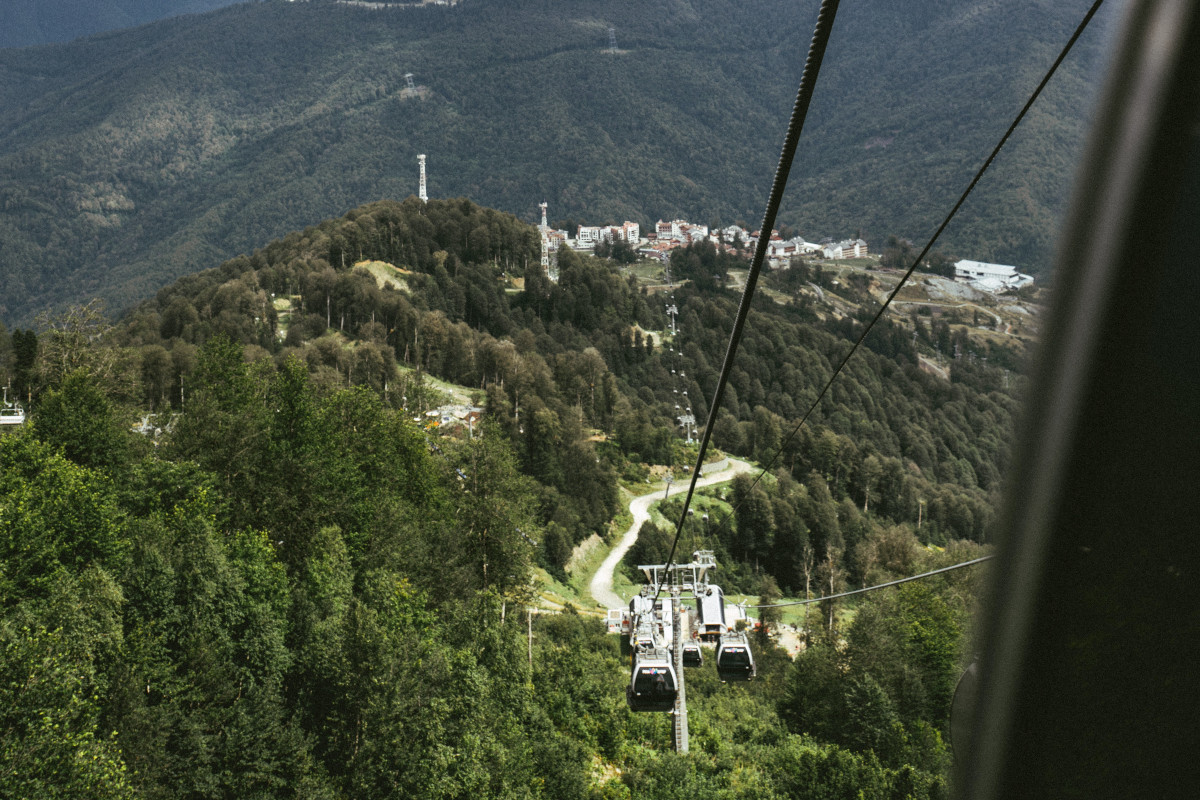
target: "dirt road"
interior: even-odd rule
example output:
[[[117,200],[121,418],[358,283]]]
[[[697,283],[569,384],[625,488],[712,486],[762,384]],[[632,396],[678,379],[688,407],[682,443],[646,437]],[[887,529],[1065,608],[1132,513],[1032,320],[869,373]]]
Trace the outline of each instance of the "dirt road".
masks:
[[[649,508],[652,502],[663,498],[664,490],[658,490],[652,493],[636,497],[629,503],[633,519],[632,524],[603,562],[590,582],[590,591],[599,606],[610,608],[624,607],[625,603],[613,590],[613,578],[615,567],[637,540],[638,531],[643,523],[649,519]],[[698,487],[729,481],[738,473],[750,472],[754,469],[750,464],[730,457],[728,469],[706,475],[702,474],[697,483]],[[681,482],[678,486],[680,491],[684,491],[687,484]]]

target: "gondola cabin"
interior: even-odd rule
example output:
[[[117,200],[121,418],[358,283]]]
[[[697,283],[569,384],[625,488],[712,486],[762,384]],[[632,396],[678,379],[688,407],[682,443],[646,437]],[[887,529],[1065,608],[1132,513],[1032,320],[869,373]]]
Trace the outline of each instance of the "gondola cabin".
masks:
[[[749,644],[744,637],[738,636],[734,638],[726,638],[722,640],[717,649],[717,670],[719,678],[724,682],[733,681],[748,681],[753,679],[756,673],[753,655]]]
[[[643,625],[643,628],[631,638],[631,651],[635,662],[639,653],[643,653],[651,651],[657,648],[659,643],[657,638],[650,634]]]
[[[685,667],[699,667],[703,665],[703,653],[698,641],[693,640],[684,643],[682,647],[682,662]]]
[[[664,652],[655,656],[643,657],[636,662],[632,670],[630,684],[627,690],[627,701],[630,709],[636,712],[670,711],[674,708],[677,692],[677,685],[675,672]]]
[[[727,627],[723,592],[719,586],[710,584],[697,594],[697,627],[700,638],[714,641],[727,631]]]
[[[0,425],[5,426],[14,426],[23,424],[26,418],[23,409],[19,405],[11,407],[0,407]]]

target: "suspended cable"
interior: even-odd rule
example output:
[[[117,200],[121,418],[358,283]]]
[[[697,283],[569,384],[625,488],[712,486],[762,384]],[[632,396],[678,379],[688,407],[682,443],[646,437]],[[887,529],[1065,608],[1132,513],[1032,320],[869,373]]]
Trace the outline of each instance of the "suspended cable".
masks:
[[[919,265],[924,261],[929,252],[952,220],[1046,86],[1101,6],[1104,0],[1095,1],[1029,98],[940,225],[846,354],[803,416],[784,439],[772,458],[754,479],[750,487],[750,492],[760,483],[763,477],[773,466],[819,405],[847,364]],[[740,504],[726,514],[715,529],[718,534],[739,508]],[[709,426],[713,420],[714,414],[710,413]],[[688,508],[685,502],[684,515]],[[744,306],[747,300],[743,297]]]
[[[741,605],[742,608],[759,609],[785,607],[818,603],[864,593],[930,577],[990,560],[994,557],[990,555],[916,575],[903,578],[877,585],[817,598],[772,604],[750,605]]]
[[[808,110],[840,0],[822,0],[814,32],[789,123],[751,266],[746,279],[746,283],[700,445],[696,465],[692,471],[687,493],[663,575],[655,589],[655,598],[661,593],[662,586],[673,560],[699,476],[714,425],[740,341],[752,298],[790,171],[795,152]]]

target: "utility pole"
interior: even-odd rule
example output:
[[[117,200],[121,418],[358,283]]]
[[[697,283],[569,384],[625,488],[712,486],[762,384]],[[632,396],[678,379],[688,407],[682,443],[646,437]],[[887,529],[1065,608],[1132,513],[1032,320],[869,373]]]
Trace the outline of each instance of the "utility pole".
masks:
[[[672,604],[673,650],[674,668],[676,673],[677,691],[674,710],[673,733],[675,752],[688,753],[688,730],[684,670],[682,650],[680,586],[672,586],[671,590]]]

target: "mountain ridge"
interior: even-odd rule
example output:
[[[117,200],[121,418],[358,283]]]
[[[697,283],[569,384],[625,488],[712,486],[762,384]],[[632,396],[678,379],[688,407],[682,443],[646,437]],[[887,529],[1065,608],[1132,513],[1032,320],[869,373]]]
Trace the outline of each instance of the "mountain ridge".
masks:
[[[0,27],[0,48],[37,46],[68,41],[76,38],[139,25],[167,17],[208,11],[240,0],[85,0],[6,0],[3,23]]]
[[[607,19],[644,19],[636,4],[532,1],[373,11],[324,3],[239,5],[65,45],[0,53],[0,103],[19,109],[0,130],[0,276],[8,289],[0,302],[0,320],[27,321],[40,309],[99,295],[122,308],[173,279],[218,262],[313,220],[383,197],[403,198],[416,190],[416,153],[428,153],[430,194],[465,197],[534,220],[537,202],[550,201],[552,218],[579,217],[595,222],[683,217],[755,224],[768,186],[812,22],[774,0],[748,3],[737,18],[713,25],[728,6],[709,0],[670,3],[656,19],[618,34],[618,53],[608,53]],[[842,14],[816,96],[780,221],[816,237],[860,232],[877,242],[891,234],[920,238],[950,204],[1028,91],[1003,80],[1004,64],[978,66],[964,81],[969,95],[996,85],[996,98],[977,104],[988,131],[966,125],[957,109],[920,95],[903,108],[880,112],[896,81],[863,89],[864,70],[876,73],[945,30],[941,26],[906,44],[899,30],[900,56],[891,57],[874,31],[898,17],[878,2]],[[1053,217],[1061,206],[1082,135],[1082,114],[1062,97],[1088,91],[1085,67],[1066,68],[1057,104],[1028,123],[1045,129],[1030,142],[1019,134],[1015,169],[1000,163],[980,191],[992,188],[1002,197],[965,208],[948,244],[978,258],[1047,264]],[[1072,11],[1037,3],[1031,26],[1063,28]],[[788,19],[786,38],[764,44],[757,26]],[[927,55],[934,66],[970,61],[964,48]],[[412,72],[428,99],[405,96],[404,73]],[[992,20],[996,3],[970,4]],[[950,77],[932,79],[945,98]],[[934,15],[945,3],[918,4]]]

